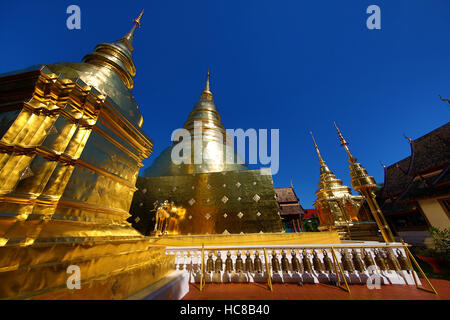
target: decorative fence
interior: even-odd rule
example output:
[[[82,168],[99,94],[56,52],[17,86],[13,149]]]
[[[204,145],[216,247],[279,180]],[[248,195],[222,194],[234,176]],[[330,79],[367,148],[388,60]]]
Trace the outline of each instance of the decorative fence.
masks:
[[[350,284],[363,284],[371,288],[382,285],[393,284],[414,285],[418,288],[437,294],[435,290],[408,249],[408,245],[403,243],[377,243],[371,244],[366,242],[334,245],[304,245],[282,246],[278,245],[270,246],[238,246],[166,247],[166,254],[175,255],[175,266],[177,270],[183,270],[189,273],[190,283],[200,283],[200,291],[208,283],[267,283],[269,289],[273,290],[272,283],[327,283],[335,285],[350,293]],[[418,275],[414,270],[413,263],[431,288],[430,290],[422,287]]]

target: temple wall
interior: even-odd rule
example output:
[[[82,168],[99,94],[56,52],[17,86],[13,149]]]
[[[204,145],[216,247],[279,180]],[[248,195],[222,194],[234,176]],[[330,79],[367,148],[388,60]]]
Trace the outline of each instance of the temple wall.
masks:
[[[432,226],[437,227],[442,229],[445,228],[450,228],[450,220],[447,214],[442,206],[437,199],[427,199],[425,200],[419,200],[418,202],[424,214]]]

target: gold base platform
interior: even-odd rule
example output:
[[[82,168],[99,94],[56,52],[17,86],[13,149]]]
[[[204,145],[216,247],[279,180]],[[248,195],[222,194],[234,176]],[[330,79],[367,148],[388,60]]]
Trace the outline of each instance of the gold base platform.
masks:
[[[101,242],[79,243],[36,244],[27,247],[11,246],[0,247],[0,299],[42,299],[46,300],[61,299],[124,299],[161,279],[174,270],[174,257],[165,254],[165,246],[152,245],[147,238],[143,237],[139,239],[121,240],[113,240]],[[68,289],[67,281],[71,274],[66,271],[70,265],[78,266],[80,270],[81,289]]]
[[[314,232],[292,233],[264,233],[242,234],[218,235],[187,235],[155,237],[151,238],[151,241],[155,244],[173,247],[181,247],[202,246],[202,244],[209,246],[228,246],[251,245],[291,245],[314,244],[336,244],[341,243],[338,233],[335,231],[329,231],[325,232]]]

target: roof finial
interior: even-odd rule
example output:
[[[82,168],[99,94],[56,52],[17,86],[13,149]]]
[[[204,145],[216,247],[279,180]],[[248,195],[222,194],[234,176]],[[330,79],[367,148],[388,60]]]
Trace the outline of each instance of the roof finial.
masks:
[[[131,51],[133,51],[132,43],[133,41],[134,33],[136,29],[136,28],[141,26],[141,21],[144,11],[144,9],[143,8],[141,12],[139,15],[136,19],[133,20],[133,25],[132,29],[121,39],[117,41],[124,43]]]
[[[325,163],[321,156],[319,149],[317,145],[314,137],[312,131],[310,131],[310,134],[313,140],[314,144],[319,160],[320,165],[324,165]]]
[[[404,133],[403,132],[403,137],[409,141],[411,143],[414,141]]]
[[[205,86],[205,91],[210,91],[210,71],[208,68],[207,77],[207,78]]]
[[[339,137],[341,145],[342,147],[343,145],[348,155],[349,160],[347,160],[351,163],[356,163],[357,159],[351,154],[349,149],[348,147],[348,143],[343,136],[338,127],[336,123],[337,122],[334,122],[334,126],[336,127]]]
[[[210,90],[210,70],[208,69],[206,82],[205,85],[204,91],[203,91],[200,99],[202,100],[206,100],[213,101],[213,96],[211,91]]]
[[[443,96],[439,95],[440,99],[444,102],[446,102],[450,103],[450,99],[445,99],[441,97]]]

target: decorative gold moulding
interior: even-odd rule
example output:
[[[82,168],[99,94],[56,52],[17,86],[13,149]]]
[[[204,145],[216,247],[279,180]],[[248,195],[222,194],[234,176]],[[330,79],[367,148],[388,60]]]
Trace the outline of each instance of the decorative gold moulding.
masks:
[[[252,233],[241,235],[242,234],[220,235],[193,235],[189,236],[185,235],[175,236],[168,236],[157,238],[152,238],[152,243],[165,246],[184,247],[190,247],[201,246],[204,244],[210,246],[239,246],[268,245],[293,245],[316,244],[336,244],[341,243],[338,233],[334,231],[327,231],[323,232],[286,233]]]

